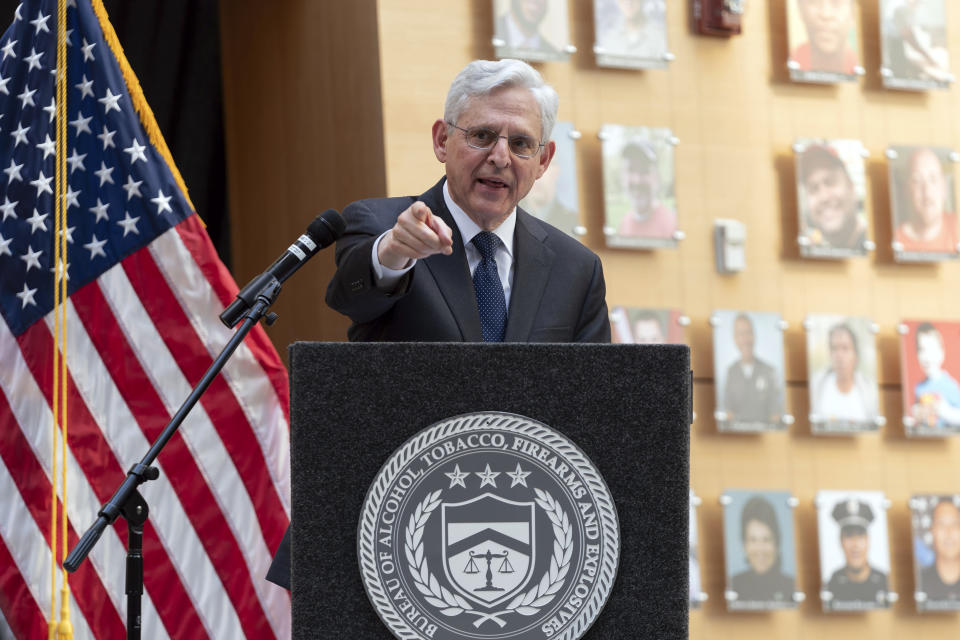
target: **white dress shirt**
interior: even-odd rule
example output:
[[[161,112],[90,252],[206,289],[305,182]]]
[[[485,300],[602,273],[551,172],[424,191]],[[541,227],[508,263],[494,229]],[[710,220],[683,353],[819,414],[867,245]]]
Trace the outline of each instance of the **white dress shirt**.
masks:
[[[514,269],[513,259],[514,241],[514,232],[516,224],[516,208],[493,232],[502,241],[497,249],[495,258],[501,283],[503,287],[506,304],[509,309]],[[444,200],[460,232],[471,275],[482,259],[480,252],[471,241],[475,235],[483,231],[450,197],[447,183],[444,181],[443,190]],[[395,270],[381,264],[378,257],[378,247],[386,232],[374,242],[371,255],[377,287],[390,290],[416,263],[414,259],[405,269]]]

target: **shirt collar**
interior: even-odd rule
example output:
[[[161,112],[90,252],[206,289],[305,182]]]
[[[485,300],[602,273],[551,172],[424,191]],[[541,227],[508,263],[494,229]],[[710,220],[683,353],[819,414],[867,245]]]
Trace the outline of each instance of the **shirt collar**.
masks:
[[[464,211],[460,206],[456,204],[450,195],[447,181],[444,181],[443,188],[444,201],[454,220],[459,230],[465,246],[469,245],[474,236],[483,231]],[[515,207],[506,219],[492,232],[498,236],[509,256],[513,258],[514,234],[517,216]]]

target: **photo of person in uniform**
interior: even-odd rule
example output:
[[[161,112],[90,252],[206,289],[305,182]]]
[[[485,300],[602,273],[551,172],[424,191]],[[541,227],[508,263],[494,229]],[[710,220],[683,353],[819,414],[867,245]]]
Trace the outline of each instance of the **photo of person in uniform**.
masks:
[[[920,253],[956,255],[959,241],[957,216],[952,207],[953,198],[952,179],[948,180],[943,159],[949,158],[950,150],[931,147],[904,147],[892,147],[897,156],[897,161],[890,162],[892,207],[895,221],[894,245],[898,253]]]
[[[884,77],[885,85],[897,88],[914,88],[918,89],[941,87],[952,81],[949,64],[949,53],[947,49],[945,5],[945,0],[881,0],[882,57],[884,66],[890,73],[890,77]]]
[[[515,57],[531,60],[560,60],[569,57],[563,50],[569,39],[566,34],[567,12],[567,0],[494,0],[495,24],[495,37],[504,43],[502,50],[498,47],[497,57]],[[559,12],[562,21],[549,20],[551,11]],[[557,26],[564,27],[558,31]]]
[[[560,229],[573,237],[578,237],[575,231],[579,225],[577,177],[575,144],[571,134],[574,130],[573,124],[569,122],[557,122],[551,139],[555,142],[557,150],[554,160],[540,179],[536,181],[528,194],[519,204],[523,208],[536,217]]]
[[[800,248],[803,255],[813,257],[844,257],[864,254],[867,237],[867,224],[863,212],[862,197],[858,190],[865,183],[865,170],[862,158],[859,154],[860,141],[838,140],[825,144],[799,142],[805,147],[797,156],[797,184],[800,218],[800,231],[807,243]],[[840,158],[843,151],[846,158]]]
[[[747,567],[729,577],[728,590],[736,592],[736,599],[727,601],[729,609],[772,609],[793,607],[794,579],[792,515],[787,506],[788,493],[775,491],[759,493],[726,491],[725,495],[733,497],[732,503],[725,508],[725,540],[738,539]],[[730,521],[727,517],[726,509],[740,512],[738,531],[731,531]],[[791,560],[788,567],[784,567],[784,551],[788,547]],[[774,502],[781,505],[780,516],[774,506]],[[728,576],[733,562],[728,557]],[[781,527],[781,521],[787,519],[788,527]]]
[[[855,493],[844,495],[840,492],[828,492],[840,495],[827,506],[831,518],[839,530],[839,543],[844,565],[832,571],[823,589],[831,595],[824,599],[825,610],[852,610],[888,607],[888,580],[885,568],[871,565],[872,544],[887,549],[885,517],[878,504],[872,505],[866,494],[880,494],[876,492]],[[837,544],[826,538],[821,528],[820,544],[822,549]],[[889,565],[889,555],[886,551],[886,564]]]
[[[718,371],[718,407],[725,415],[721,429],[730,428],[748,430],[759,430],[779,427],[783,415],[784,393],[782,336],[778,327],[780,319],[779,314],[767,314],[726,311],[713,313],[716,324],[714,331],[715,363],[717,367],[725,367],[725,371]],[[757,344],[757,330],[754,320],[763,323],[764,335],[768,337],[762,347]],[[735,361],[726,364],[731,355],[729,347],[731,339],[736,352]],[[774,358],[776,362],[768,362],[758,356],[758,352]]]
[[[674,207],[673,172],[673,148],[669,141],[672,136],[667,129],[632,128],[609,126],[604,129],[604,161],[606,226],[615,230],[607,239],[608,245],[646,247],[675,246],[674,233],[677,229],[677,213]]]
[[[919,507],[914,509],[914,534],[917,539],[917,591],[925,594],[924,608],[960,609],[960,506],[960,495],[952,496],[937,496],[915,497],[910,503]]]
[[[822,321],[832,322],[826,332],[828,359],[826,366],[818,369],[810,362],[810,370],[815,372],[810,381],[811,403],[811,414],[817,417],[820,423],[826,423],[826,429],[845,428],[856,430],[876,428],[875,419],[878,414],[878,392],[876,378],[876,346],[869,328],[869,320],[864,318],[849,318],[837,320],[820,315],[821,324],[808,333],[808,356],[812,356],[811,342],[821,340],[823,335]],[[816,326],[818,316],[810,315],[807,320]],[[870,367],[864,365],[864,355],[869,355]]]
[[[860,61],[856,49],[855,0],[791,0],[789,19],[791,51],[789,57],[794,71],[802,72],[795,79],[804,80],[817,79],[804,72],[853,76]],[[796,28],[797,17],[802,24],[802,29]]]
[[[598,66],[632,67],[665,67],[664,55],[668,52],[666,20],[667,3],[663,0],[594,0],[596,34],[597,60]]]

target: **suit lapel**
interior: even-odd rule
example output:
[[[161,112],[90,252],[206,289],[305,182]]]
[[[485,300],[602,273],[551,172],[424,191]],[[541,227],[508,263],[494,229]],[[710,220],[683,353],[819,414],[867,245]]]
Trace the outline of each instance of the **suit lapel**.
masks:
[[[509,342],[523,342],[528,340],[549,276],[552,263],[554,259],[554,252],[544,244],[546,233],[538,226],[530,215],[518,208],[514,252],[514,274],[505,340]]]
[[[453,232],[453,252],[450,256],[436,255],[424,259],[423,263],[431,273],[442,295],[458,325],[465,342],[482,342],[482,333],[477,305],[463,241],[458,228],[445,204],[442,191],[443,179],[419,198],[429,206],[433,213],[440,216]]]

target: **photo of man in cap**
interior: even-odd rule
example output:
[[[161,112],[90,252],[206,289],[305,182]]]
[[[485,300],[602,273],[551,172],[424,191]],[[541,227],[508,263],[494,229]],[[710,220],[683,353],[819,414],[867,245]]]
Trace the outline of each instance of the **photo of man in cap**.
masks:
[[[658,156],[655,147],[643,140],[626,143],[622,151],[621,174],[621,185],[629,203],[629,208],[618,226],[618,235],[625,236],[656,238],[670,238],[677,227],[676,213],[664,201]]]
[[[840,544],[845,562],[844,566],[834,571],[824,590],[832,596],[824,605],[834,610],[874,608],[887,607],[888,578],[886,574],[871,565],[869,559],[871,542],[869,531],[875,520],[874,508],[865,500],[854,495],[840,498],[832,508],[830,515],[839,527],[840,533]]]
[[[802,248],[803,255],[817,257],[841,257],[865,254],[864,244],[867,239],[867,226],[862,211],[862,203],[850,171],[856,171],[859,185],[863,183],[864,169],[862,161],[856,154],[847,154],[852,159],[860,160],[855,167],[848,167],[840,155],[840,146],[854,144],[859,145],[858,141],[835,141],[830,144],[810,144],[797,156],[797,183],[800,217],[800,233],[808,241]]]

